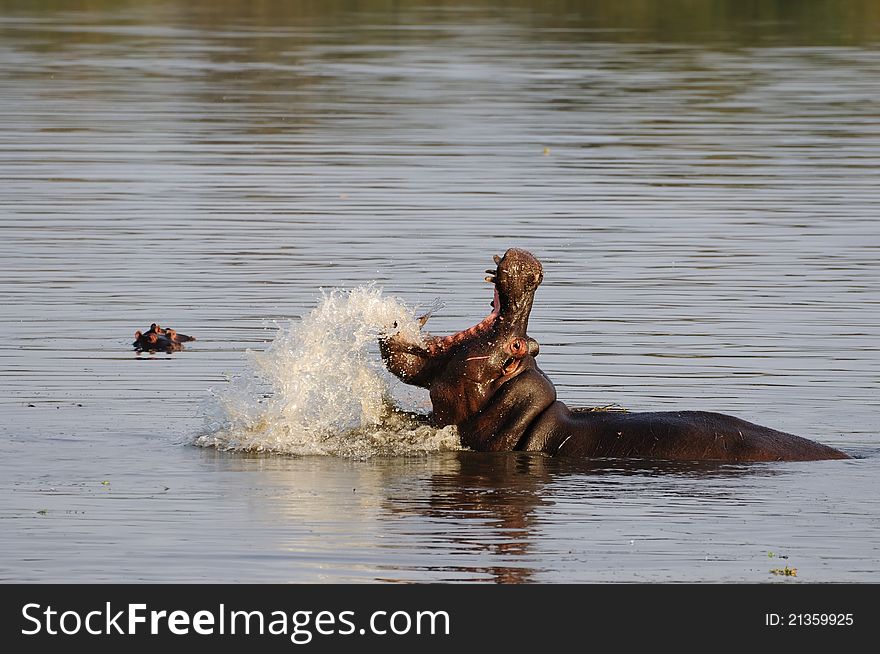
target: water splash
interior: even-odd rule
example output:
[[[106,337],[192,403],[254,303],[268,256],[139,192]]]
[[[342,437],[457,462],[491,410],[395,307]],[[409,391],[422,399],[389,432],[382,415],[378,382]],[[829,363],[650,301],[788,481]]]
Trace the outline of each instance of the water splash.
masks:
[[[324,294],[317,307],[302,319],[281,327],[269,347],[263,352],[248,351],[252,372],[232,379],[227,387],[212,391],[213,399],[208,411],[208,431],[196,439],[196,444],[230,450],[272,452],[301,455],[333,455],[362,458],[378,455],[404,455],[461,448],[455,428],[435,429],[417,416],[396,409],[414,401],[414,397],[383,368],[376,343],[379,334],[399,332],[408,340],[420,339],[418,323],[413,311],[396,298],[386,297],[373,285],[347,291],[336,289]]]

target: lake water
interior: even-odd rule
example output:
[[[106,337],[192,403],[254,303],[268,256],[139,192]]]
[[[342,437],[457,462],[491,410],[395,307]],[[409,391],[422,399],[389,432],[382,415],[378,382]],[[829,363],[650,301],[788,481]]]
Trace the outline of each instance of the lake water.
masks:
[[[279,3],[97,0],[92,2],[0,2],[0,412],[0,581],[230,581],[749,582],[880,581],[880,91],[880,10],[873,2],[703,3],[584,2],[385,2]],[[459,451],[447,440],[426,436],[416,446],[298,456],[194,446],[216,411],[216,394],[250,374],[252,356],[320,305],[323,289],[375,287],[413,307],[443,303],[428,325],[441,335],[475,323],[487,313],[492,290],[481,280],[492,256],[512,246],[529,248],[545,265],[529,331],[541,344],[540,364],[569,406],[618,404],[634,410],[713,409],[831,444],[859,457],[853,460],[732,466],[572,460]],[[199,338],[180,353],[136,356],[131,335],[157,321]],[[426,410],[426,400],[397,384],[390,389],[400,401]],[[770,573],[787,565],[799,571],[795,578]],[[364,366],[380,368],[372,349]]]

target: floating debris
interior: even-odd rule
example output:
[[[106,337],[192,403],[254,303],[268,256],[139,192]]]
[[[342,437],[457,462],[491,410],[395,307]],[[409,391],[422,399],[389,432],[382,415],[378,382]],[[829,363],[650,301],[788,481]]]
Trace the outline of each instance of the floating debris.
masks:
[[[630,411],[626,408],[614,403],[606,405],[593,407],[579,407],[571,408],[570,410],[575,413],[581,412],[585,413],[602,412],[615,412],[626,413]]]

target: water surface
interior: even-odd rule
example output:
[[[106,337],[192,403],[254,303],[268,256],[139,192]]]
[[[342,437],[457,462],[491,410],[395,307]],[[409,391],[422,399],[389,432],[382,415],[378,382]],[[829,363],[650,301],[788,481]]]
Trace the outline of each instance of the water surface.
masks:
[[[666,3],[663,13],[642,2],[219,3],[0,2],[0,390],[0,580],[13,581],[779,581],[770,568],[797,566],[798,581],[879,581],[880,548],[878,344],[880,340],[880,90],[880,15],[872,2]],[[376,283],[413,305],[446,302],[430,323],[436,334],[460,329],[487,314],[492,291],[480,281],[492,255],[514,245],[532,250],[546,266],[529,329],[542,346],[540,363],[569,405],[619,404],[635,410],[715,409],[842,448],[862,458],[849,461],[721,466],[549,460],[543,457],[452,452],[361,460],[226,453],[191,445],[203,428],[209,391],[246,369],[245,350],[267,348],[277,322],[304,316],[319,302],[320,289]],[[137,357],[130,336],[155,320],[199,336],[183,353]]]

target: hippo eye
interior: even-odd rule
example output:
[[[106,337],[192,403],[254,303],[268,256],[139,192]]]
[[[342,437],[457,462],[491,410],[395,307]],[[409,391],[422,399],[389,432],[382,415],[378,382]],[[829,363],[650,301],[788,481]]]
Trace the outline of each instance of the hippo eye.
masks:
[[[521,338],[515,338],[510,342],[509,347],[510,353],[516,356],[522,356],[528,351],[528,346],[525,340]]]

